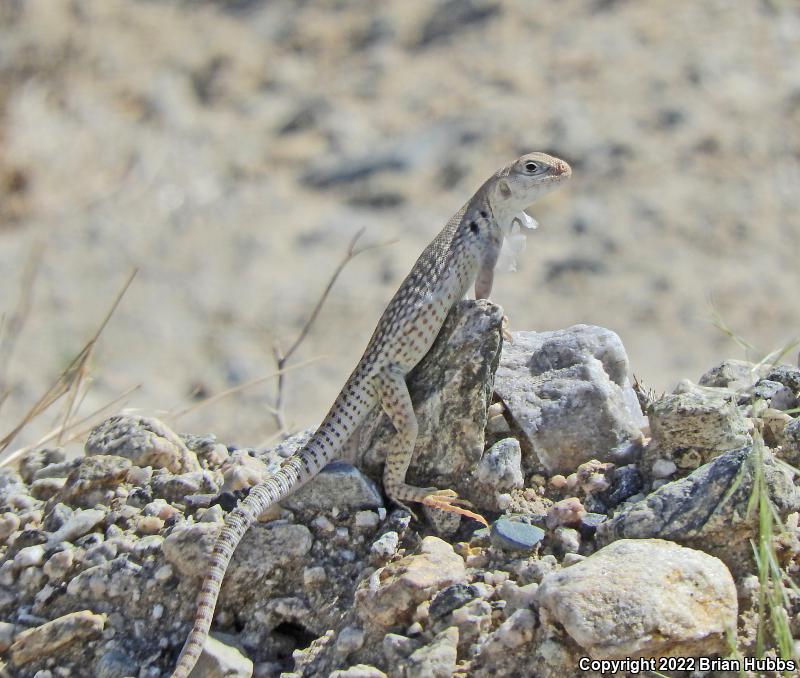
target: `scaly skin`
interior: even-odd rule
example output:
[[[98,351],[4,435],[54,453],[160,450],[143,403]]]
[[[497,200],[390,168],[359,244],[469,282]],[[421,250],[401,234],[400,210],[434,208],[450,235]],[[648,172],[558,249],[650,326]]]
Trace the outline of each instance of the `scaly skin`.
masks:
[[[572,175],[568,163],[540,152],[523,156],[491,176],[422,253],[382,315],[364,353],[318,429],[305,446],[285,461],[273,476],[252,489],[247,498],[229,514],[213,548],[209,570],[202,587],[194,624],[171,678],[187,678],[203,649],[224,575],[234,550],[248,528],[265,510],[313,478],[324,466],[340,457],[347,441],[372,410],[379,406],[388,414],[397,432],[388,451],[383,480],[386,494],[397,503],[415,502],[485,521],[480,516],[453,505],[458,496],[450,490],[414,487],[404,483],[419,429],[404,377],[424,357],[433,344],[449,311],[474,282],[477,298],[487,298],[491,290],[494,268],[504,236],[514,218],[537,199]]]

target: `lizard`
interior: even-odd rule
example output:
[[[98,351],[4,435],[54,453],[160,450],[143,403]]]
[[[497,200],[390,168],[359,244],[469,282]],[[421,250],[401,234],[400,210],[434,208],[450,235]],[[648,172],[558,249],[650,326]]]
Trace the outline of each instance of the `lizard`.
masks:
[[[476,298],[488,298],[503,240],[515,220],[529,219],[523,210],[572,175],[567,162],[541,152],[524,155],[490,176],[425,249],[383,312],[363,354],[326,416],[306,444],[282,463],[275,473],[251,489],[248,495],[227,517],[212,550],[210,565],[200,592],[194,623],[178,659],[172,678],[187,678],[200,655],[209,632],[223,578],[234,550],[251,524],[270,507],[313,478],[325,465],[344,456],[347,440],[374,409],[382,407],[396,430],[390,444],[383,473],[383,487],[389,498],[401,505],[414,502],[485,521],[482,517],[454,504],[459,499],[453,490],[415,487],[404,483],[419,429],[404,377],[430,350],[452,306],[464,297],[474,282]]]

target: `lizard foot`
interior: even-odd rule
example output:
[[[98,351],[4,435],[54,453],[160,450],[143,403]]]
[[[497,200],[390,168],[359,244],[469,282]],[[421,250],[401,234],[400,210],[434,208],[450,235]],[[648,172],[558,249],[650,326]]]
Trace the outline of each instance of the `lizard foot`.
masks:
[[[502,318],[501,325],[501,332],[504,339],[510,343],[513,343],[513,337],[509,329],[509,321],[508,316],[504,314]]]
[[[426,506],[448,512],[467,517],[477,521],[488,527],[488,522],[481,515],[456,505],[456,502],[463,504],[469,505],[469,502],[459,499],[457,494],[452,490],[437,490],[424,497],[420,503]]]

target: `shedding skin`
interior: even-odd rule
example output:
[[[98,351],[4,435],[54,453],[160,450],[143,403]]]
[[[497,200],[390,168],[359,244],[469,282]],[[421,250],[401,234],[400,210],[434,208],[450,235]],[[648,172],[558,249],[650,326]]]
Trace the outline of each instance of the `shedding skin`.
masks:
[[[513,220],[528,206],[571,176],[571,169],[565,161],[539,152],[525,155],[494,173],[424,250],[381,316],[363,355],[322,422],[305,446],[283,462],[276,473],[252,489],[247,497],[226,518],[211,555],[209,568],[201,589],[194,623],[171,678],[187,678],[199,657],[208,635],[224,575],[236,546],[259,515],[313,478],[325,465],[343,457],[347,441],[375,408],[382,407],[396,430],[388,451],[383,479],[385,492],[395,503],[418,503],[486,522],[481,516],[454,504],[459,499],[453,490],[415,487],[405,483],[405,475],[410,464],[419,428],[404,378],[430,350],[451,308],[460,300],[474,283],[477,298],[488,298],[492,288],[493,272],[503,240]]]

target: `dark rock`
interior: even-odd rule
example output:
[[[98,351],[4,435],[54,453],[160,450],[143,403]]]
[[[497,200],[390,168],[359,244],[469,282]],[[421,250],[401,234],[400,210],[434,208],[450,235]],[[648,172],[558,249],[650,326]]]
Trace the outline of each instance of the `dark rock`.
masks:
[[[417,46],[423,48],[451,37],[470,26],[482,24],[501,11],[500,4],[483,0],[446,0],[436,6],[422,27]]]
[[[478,589],[471,585],[458,583],[447,587],[436,594],[430,603],[429,613],[432,618],[437,619],[445,616],[454,610],[464,605],[478,596]]]
[[[596,538],[599,544],[607,544],[622,538],[661,538],[697,548],[717,556],[727,563],[736,574],[749,560],[751,554],[750,541],[757,533],[758,517],[756,513],[748,513],[748,505],[752,494],[755,469],[758,457],[752,446],[727,452],[682,479],[663,485],[640,502],[622,505],[613,518],[598,527]],[[763,471],[773,505],[782,519],[800,507],[800,496],[787,471],[775,463],[772,453],[763,450]]]
[[[600,498],[607,507],[611,508],[615,507],[630,497],[639,493],[642,489],[644,484],[642,475],[636,466],[632,465],[625,466],[616,468],[612,473],[612,485],[608,490],[600,495]]]
[[[590,539],[594,538],[597,528],[608,519],[607,515],[599,513],[586,513],[582,518],[576,529],[577,529],[583,539]]]
[[[527,551],[531,550],[544,539],[545,530],[518,519],[503,517],[494,522],[491,528],[491,543],[495,546],[506,550]]]

